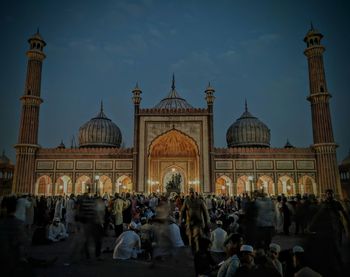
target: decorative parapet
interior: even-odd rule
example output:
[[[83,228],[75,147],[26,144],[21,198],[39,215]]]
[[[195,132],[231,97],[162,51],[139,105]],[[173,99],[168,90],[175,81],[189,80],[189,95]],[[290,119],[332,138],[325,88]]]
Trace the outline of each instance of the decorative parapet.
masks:
[[[101,147],[97,148],[44,148],[40,148],[37,153],[37,157],[42,158],[47,156],[58,157],[68,157],[74,158],[80,156],[91,156],[110,158],[128,158],[132,157],[133,153],[133,148],[128,148]]]
[[[269,148],[247,147],[237,147],[233,148],[214,148],[213,153],[214,157],[225,158],[243,158],[247,156],[254,156],[264,157],[274,158],[272,157],[281,158],[282,156],[289,157],[287,156],[300,157],[304,157],[315,158],[315,152],[310,148]]]
[[[192,115],[201,114],[199,115],[207,114],[209,113],[207,108],[199,108],[179,109],[163,109],[149,108],[139,109],[139,115],[170,115],[168,114],[175,115]]]

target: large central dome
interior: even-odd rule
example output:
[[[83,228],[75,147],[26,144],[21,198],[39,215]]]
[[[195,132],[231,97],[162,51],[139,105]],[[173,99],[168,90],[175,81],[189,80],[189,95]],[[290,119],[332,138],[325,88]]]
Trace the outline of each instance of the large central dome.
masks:
[[[175,109],[191,109],[193,108],[185,99],[181,98],[175,89],[175,79],[173,74],[173,76],[171,90],[166,98],[163,99],[153,108],[158,109],[166,109],[170,110]]]
[[[226,136],[227,144],[228,147],[270,147],[270,131],[268,127],[262,122],[257,118],[252,115],[248,110],[246,102],[245,107],[245,112],[228,128]]]
[[[103,105],[101,102],[101,109],[97,116],[93,118],[80,127],[79,132],[79,147],[118,147],[119,149],[122,139],[122,135],[120,130],[118,126],[114,123],[104,114],[103,109]]]

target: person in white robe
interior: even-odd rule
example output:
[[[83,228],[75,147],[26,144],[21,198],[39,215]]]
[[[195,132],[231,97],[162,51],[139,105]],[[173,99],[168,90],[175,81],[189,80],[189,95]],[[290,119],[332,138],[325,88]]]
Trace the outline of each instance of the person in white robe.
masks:
[[[29,210],[31,203],[27,200],[27,196],[25,194],[18,199],[17,200],[16,208],[15,217],[25,223],[26,221],[26,214],[28,208]]]
[[[68,238],[68,235],[65,228],[63,224],[61,223],[59,218],[54,218],[53,223],[49,226],[48,239],[53,242],[57,242],[65,239]]]
[[[137,254],[140,252],[141,246],[141,241],[139,235],[134,231],[137,227],[135,223],[131,222],[129,226],[129,230],[128,230],[124,232],[117,238],[116,243],[113,254],[113,259],[119,259],[124,260],[132,258],[137,258]]]

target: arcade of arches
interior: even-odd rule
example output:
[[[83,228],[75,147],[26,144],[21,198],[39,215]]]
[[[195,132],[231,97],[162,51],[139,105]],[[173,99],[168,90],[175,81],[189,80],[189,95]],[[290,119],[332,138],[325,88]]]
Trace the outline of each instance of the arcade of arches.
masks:
[[[260,176],[256,182],[252,176],[245,175],[238,177],[237,182],[233,183],[230,177],[223,175],[216,179],[215,189],[215,193],[219,195],[241,195],[244,193],[249,193],[256,190],[265,192],[269,195],[276,195],[280,194],[289,195],[295,195],[296,193],[305,194],[317,194],[316,185],[315,179],[307,175],[300,177],[298,183],[295,183],[294,179],[289,176],[285,175],[278,178],[278,182],[276,186],[273,180],[270,176],[264,175]]]
[[[173,129],[161,135],[154,139],[149,148],[148,163],[148,178],[147,183],[149,192],[165,192],[167,187],[173,176],[181,176],[177,179],[179,184],[177,184],[179,192],[188,192],[190,187],[199,192],[199,153],[198,148],[195,142],[192,138],[177,130]]]
[[[56,183],[53,183],[51,177],[47,175],[43,175],[37,179],[35,189],[36,187],[35,193],[39,195],[68,195],[72,193],[78,194],[89,193],[93,193],[97,192],[98,194],[102,195],[106,193],[111,195],[115,192],[132,192],[132,183],[130,177],[125,175],[119,177],[114,188],[111,178],[105,175],[98,176],[98,178],[95,177],[95,181],[92,181],[90,177],[86,175],[83,175],[78,178],[75,183],[74,186],[70,177],[66,175],[61,176],[57,178]]]
[[[257,182],[249,176],[244,175],[239,177],[235,184],[227,175],[223,175],[216,179],[215,193],[219,195],[239,195],[256,190],[262,190],[270,195],[284,194],[288,196],[298,193],[305,194],[317,194],[315,181],[312,177],[305,175],[299,178],[297,185],[292,177],[286,175],[279,177],[277,187],[273,182],[272,178],[266,175],[260,176]],[[43,175],[37,179],[36,186],[36,194],[41,195],[60,195],[73,193],[80,194],[93,192],[95,188],[91,178],[85,175],[79,177],[76,181],[74,189],[70,177],[65,175],[58,178],[55,184],[53,184],[51,177],[47,175]],[[129,176],[123,175],[118,178],[114,190],[111,179],[107,176],[101,175],[97,183],[97,189],[100,194],[106,193],[111,194],[115,192],[132,192],[132,182]],[[162,184],[173,174],[179,173],[183,179],[181,183],[182,188],[181,191],[186,190],[192,187],[199,192],[199,182],[193,181],[189,181],[186,186],[185,172],[179,167],[173,165],[164,169],[165,173],[162,180]],[[165,187],[159,183],[153,181],[149,184],[151,188],[150,191],[155,192],[165,191]]]

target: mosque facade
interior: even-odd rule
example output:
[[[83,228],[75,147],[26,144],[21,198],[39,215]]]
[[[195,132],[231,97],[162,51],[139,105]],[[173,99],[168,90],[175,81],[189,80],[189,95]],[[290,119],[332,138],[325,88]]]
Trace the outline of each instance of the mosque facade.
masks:
[[[45,148],[40,146],[38,142],[39,112],[42,101],[40,88],[42,65],[45,58],[44,48],[46,43],[38,32],[29,39],[28,61],[24,95],[20,98],[22,106],[16,155],[16,165],[12,191],[16,193],[30,193],[45,195],[93,193],[138,192],[142,193],[175,191],[186,194],[192,187],[196,192],[235,195],[260,189],[271,195],[305,193],[321,195],[329,188],[333,189],[338,197],[342,197],[336,154],[336,143],[334,142],[329,104],[330,95],[327,88],[323,62],[323,53],[325,49],[321,44],[322,34],[312,27],[305,36],[306,47],[305,52],[309,67],[310,93],[307,99],[311,104],[313,143],[309,148],[298,148],[287,142],[284,148],[274,148],[270,146],[270,129],[250,112],[246,103],[242,115],[227,129],[227,148],[215,148],[214,143],[214,123],[213,125],[215,89],[209,84],[204,93],[207,106],[203,108],[192,107],[176,90],[174,75],[169,94],[151,109],[142,107],[141,89],[136,85],[131,94],[134,107],[134,130],[133,145],[130,149],[122,147],[122,133],[118,126],[109,119],[102,105],[98,114],[79,128],[79,146],[68,148],[62,143],[56,148]]]

